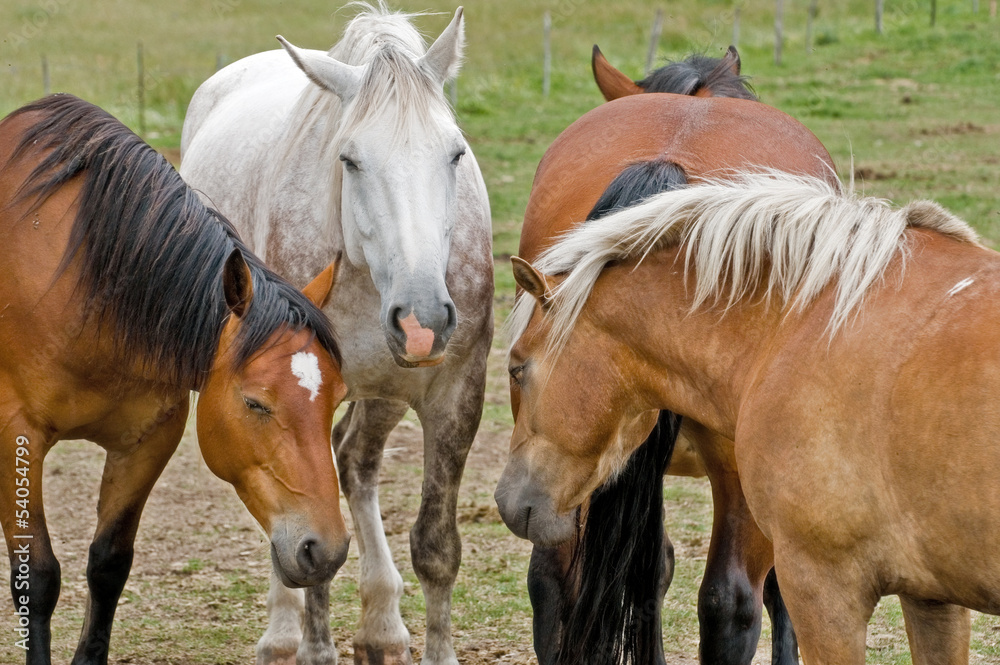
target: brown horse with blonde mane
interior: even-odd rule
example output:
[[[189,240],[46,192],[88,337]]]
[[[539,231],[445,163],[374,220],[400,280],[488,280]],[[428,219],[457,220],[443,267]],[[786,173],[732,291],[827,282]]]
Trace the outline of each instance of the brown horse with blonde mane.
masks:
[[[338,486],[329,440],[334,410],[347,391],[339,371],[339,352],[331,327],[319,309],[329,296],[335,275],[332,265],[301,293],[266,268],[243,244],[225,219],[205,207],[164,158],[106,112],[69,95],[54,95],[19,109],[0,122],[0,229],[3,238],[0,325],[0,517],[10,558],[18,641],[30,665],[50,664],[50,621],[60,590],[60,566],[52,551],[42,503],[43,460],[60,439],[90,439],[107,451],[98,507],[98,522],[87,565],[89,593],[85,621],[73,664],[107,663],[113,616],[133,560],[133,544],[145,499],[183,436],[191,390],[200,391],[197,426],[200,449],[213,472],[231,484],[270,540],[273,568],[288,586],[315,585],[330,579],[346,559],[349,537],[339,506]]]
[[[797,662],[795,638],[771,570],[771,547],[751,518],[737,477],[731,442],[686,418],[676,451],[672,449],[676,426],[667,414],[617,482],[608,483],[588,504],[587,527],[574,539],[555,548],[534,547],[527,581],[534,611],[535,649],[541,663],[618,662],[663,663],[659,608],[673,568],[672,548],[663,531],[663,508],[648,509],[648,495],[662,492],[662,474],[710,476],[715,507],[713,534],[699,600],[702,662],[741,665],[752,661],[760,635],[762,603],[766,603],[772,618],[772,662],[785,665]],[[825,177],[836,183],[831,156],[811,132],[789,116],[758,102],[741,75],[739,56],[732,46],[721,60],[699,56],[665,66],[638,83],[613,68],[595,45],[593,65],[595,78],[608,103],[582,116],[556,139],[538,166],[522,229],[519,256],[531,262],[561,235],[582,222],[637,203],[651,195],[751,165]],[[626,575],[647,585],[615,584],[610,581]],[[512,383],[511,400],[516,418],[520,391]],[[637,94],[644,91],[672,91],[683,94]],[[636,502],[644,507],[638,519]]]
[[[914,663],[959,663],[968,659],[969,609],[1000,614],[1000,560],[994,541],[1000,526],[1000,442],[1000,344],[1000,255],[981,246],[971,228],[930,201],[895,209],[878,199],[857,198],[820,179],[768,172],[748,174],[659,194],[647,202],[575,228],[532,265],[517,260],[516,280],[529,295],[514,307],[510,374],[521,395],[510,458],[497,489],[501,514],[514,531],[546,545],[562,541],[575,533],[572,512],[596,488],[619,471],[656,419],[656,410],[669,409],[734,442],[739,479],[753,518],[774,548],[775,568],[806,664],[862,665],[865,661],[867,625],[880,596],[900,595]]]

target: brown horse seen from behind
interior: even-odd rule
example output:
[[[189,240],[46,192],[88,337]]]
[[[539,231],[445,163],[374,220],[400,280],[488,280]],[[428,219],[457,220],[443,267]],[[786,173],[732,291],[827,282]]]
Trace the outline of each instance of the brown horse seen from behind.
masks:
[[[331,266],[301,293],[276,276],[246,249],[227,221],[205,207],[166,161],[108,113],[69,95],[54,95],[17,110],[0,123],[0,294],[0,517],[11,563],[11,589],[18,620],[18,640],[30,665],[50,664],[50,619],[60,591],[60,566],[52,551],[42,504],[43,463],[48,452],[60,439],[79,438],[93,440],[107,451],[98,507],[98,523],[87,566],[89,593],[85,621],[73,664],[107,663],[113,616],[133,559],[133,544],[144,502],[184,432],[191,390],[198,390],[198,440],[210,469],[232,485],[270,540],[273,568],[289,586],[314,585],[330,579],[346,558],[349,538],[339,507],[338,487],[329,440],[334,410],[345,394],[334,333],[319,308],[328,297],[335,274]]]
[[[669,473],[710,475],[715,506],[713,535],[699,601],[702,662],[741,665],[753,659],[759,635],[762,600],[772,613],[772,661],[784,664],[797,662],[795,638],[770,571],[771,547],[752,521],[737,477],[731,442],[686,419],[676,457],[670,461],[675,428],[666,414],[655,432],[630,462],[619,482],[607,485],[591,500],[579,552],[575,540],[553,548],[534,547],[529,573],[529,588],[535,615],[535,646],[541,663],[616,662],[663,662],[659,605],[673,565],[669,540],[663,543],[662,508],[648,513],[645,523],[635,517],[633,504],[662,486],[662,472],[669,462]],[[582,222],[637,203],[650,195],[751,166],[819,176],[835,181],[832,159],[814,135],[792,118],[758,102],[740,72],[740,58],[732,46],[721,60],[697,56],[664,67],[637,83],[613,68],[595,45],[593,66],[596,81],[608,102],[583,116],[556,139],[538,166],[522,229],[519,255],[530,263],[564,233]],[[642,592],[634,585],[612,583],[622,568],[633,578],[647,580]],[[510,396],[516,417],[520,395],[513,383]],[[634,558],[622,564],[623,552],[634,552]],[[649,91],[681,94],[637,94]]]

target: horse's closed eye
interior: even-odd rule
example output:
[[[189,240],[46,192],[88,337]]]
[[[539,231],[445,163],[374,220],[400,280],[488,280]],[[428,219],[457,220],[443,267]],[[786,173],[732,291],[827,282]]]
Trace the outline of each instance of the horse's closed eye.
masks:
[[[271,414],[271,410],[267,407],[252,398],[244,396],[244,403],[249,410],[261,416],[267,416]]]

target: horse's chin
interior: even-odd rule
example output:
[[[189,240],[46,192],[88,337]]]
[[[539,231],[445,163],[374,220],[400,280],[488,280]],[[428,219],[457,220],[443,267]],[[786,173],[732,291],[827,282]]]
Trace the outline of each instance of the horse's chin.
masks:
[[[397,365],[404,368],[411,368],[432,367],[440,364],[444,361],[445,355],[443,352],[431,357],[419,357],[406,354],[400,355],[392,351],[392,356]]]
[[[272,542],[271,547],[271,552],[272,568],[284,586],[294,589],[303,588],[307,585],[294,581],[284,569],[280,562],[280,558],[278,555],[274,544]]]
[[[502,519],[509,529],[517,536],[528,540],[538,547],[555,547],[575,537],[577,533],[577,510],[564,513],[557,512],[551,497],[542,487],[530,480],[526,474],[520,474],[517,470],[522,466],[517,461],[509,462],[502,475],[495,494],[495,499]]]

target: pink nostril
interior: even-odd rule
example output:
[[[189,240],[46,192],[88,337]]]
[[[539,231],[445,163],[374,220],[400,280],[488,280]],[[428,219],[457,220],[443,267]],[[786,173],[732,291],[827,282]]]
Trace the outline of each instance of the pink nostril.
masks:
[[[401,329],[406,337],[406,353],[411,356],[418,357],[426,357],[431,355],[435,335],[433,330],[421,326],[415,315],[411,312],[405,319],[397,319]]]

